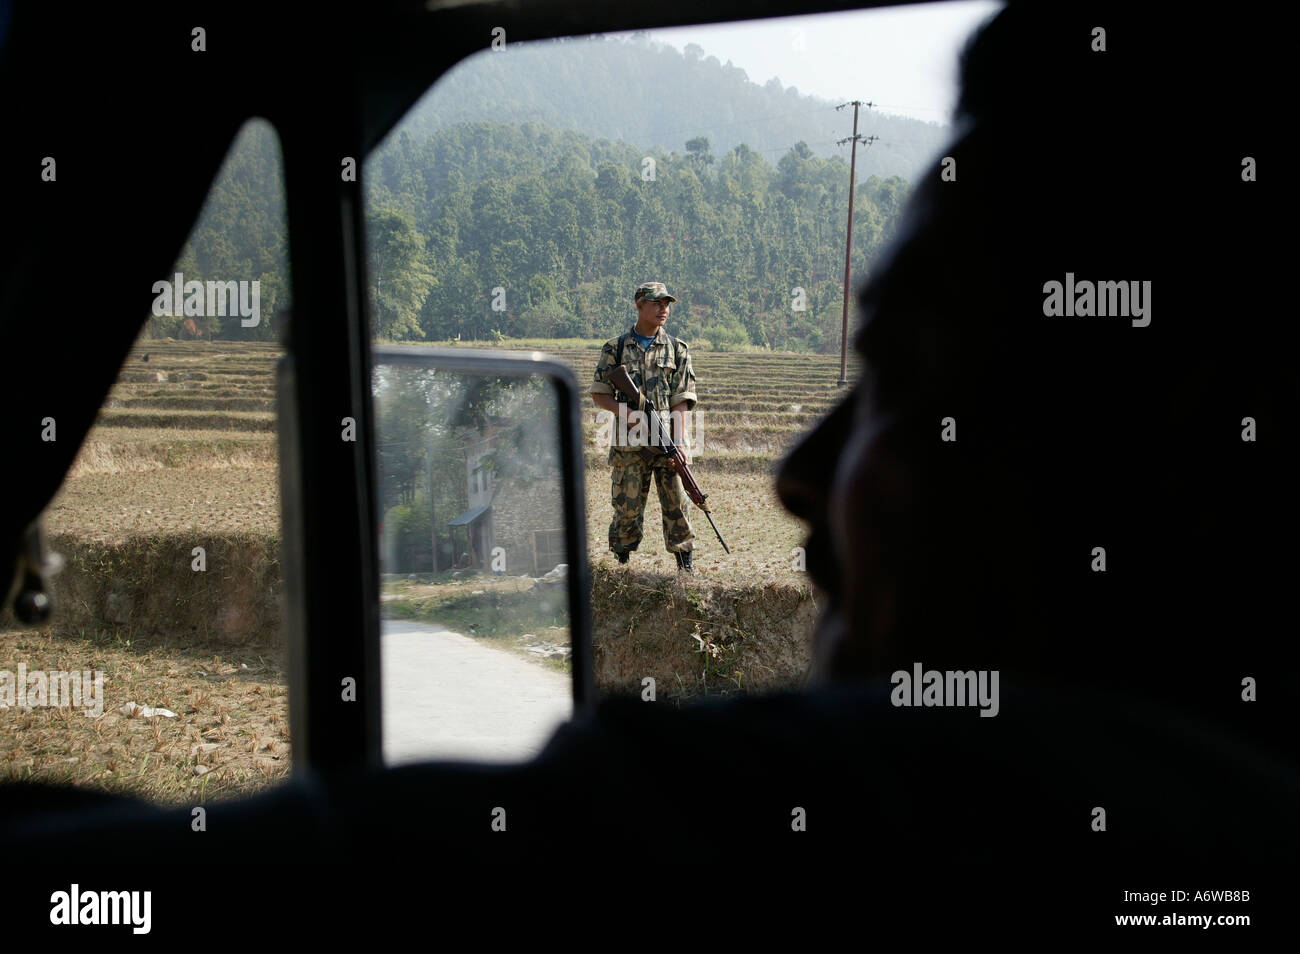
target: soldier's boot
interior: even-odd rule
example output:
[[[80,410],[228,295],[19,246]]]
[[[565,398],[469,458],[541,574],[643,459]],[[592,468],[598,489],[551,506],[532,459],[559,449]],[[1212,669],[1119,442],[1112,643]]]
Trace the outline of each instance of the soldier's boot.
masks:
[[[689,573],[693,573],[692,558],[692,551],[685,551],[683,552],[675,552],[674,554],[677,560],[678,569]]]

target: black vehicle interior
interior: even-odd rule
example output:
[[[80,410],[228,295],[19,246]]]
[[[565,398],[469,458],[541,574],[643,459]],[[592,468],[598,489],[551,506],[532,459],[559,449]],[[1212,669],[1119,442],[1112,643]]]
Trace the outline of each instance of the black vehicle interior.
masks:
[[[638,731],[631,702],[614,700],[595,724],[580,720],[534,763],[433,776],[422,766],[383,770],[380,752],[380,580],[370,371],[373,360],[364,276],[364,225],[360,186],[339,176],[343,160],[360,162],[440,76],[503,28],[511,41],[851,9],[878,4],[782,0],[667,0],[653,5],[567,0],[427,0],[312,9],[250,4],[91,6],[70,17],[63,4],[0,3],[0,182],[5,183],[0,223],[0,402],[9,423],[0,511],[0,573],[19,616],[38,622],[46,610],[36,593],[41,570],[35,523],[55,495],[139,334],[150,303],[139,274],[164,274],[184,241],[234,135],[251,116],[269,119],[282,141],[292,262],[293,323],[287,337],[295,454],[285,463],[301,497],[296,555],[296,615],[304,633],[293,742],[296,785],[226,814],[231,828],[247,827],[203,859],[238,863],[269,836],[284,839],[276,860],[327,864],[336,857],[397,852],[395,819],[419,819],[432,803],[422,785],[439,784],[436,832],[417,821],[412,840],[486,871],[530,863],[528,834],[503,848],[479,821],[480,805],[513,798],[512,825],[525,832],[535,820],[563,830],[575,865],[613,852],[605,826],[586,826],[619,799],[643,799],[645,842],[626,851],[649,852],[654,837],[673,838],[680,805],[659,817],[656,798],[698,799],[701,817],[717,812],[757,784],[765,792],[681,864],[789,861],[788,878],[836,849],[742,844],[741,831],[800,797],[838,813],[859,847],[876,838],[845,792],[874,788],[863,767],[874,752],[907,759],[909,730],[863,740],[849,729],[869,708],[859,696],[835,692],[752,711],[742,733],[758,754],[787,731],[788,719],[810,719],[827,748],[855,753],[829,775],[815,757],[783,774],[740,765],[723,790],[695,793],[689,775],[716,762],[708,747],[649,736],[640,759],[620,750],[614,730]],[[157,827],[158,812],[91,794],[7,785],[0,806],[10,820],[66,805],[99,839],[100,858],[151,857],[176,861],[192,849]],[[1035,771],[1073,743],[1029,734],[1007,743],[1039,754],[995,769],[1021,781],[1026,814],[1058,805]],[[558,753],[571,736],[583,736],[600,755],[576,791]],[[953,739],[949,766],[936,785],[950,796],[959,781],[993,770]],[[914,792],[889,794],[881,831],[932,806]],[[1088,857],[1122,872],[1144,860],[1141,844],[1130,854],[1095,852]],[[965,824],[979,826],[977,802],[935,838],[964,839]],[[346,676],[357,679],[358,703],[344,703],[332,689]],[[355,417],[360,440],[340,442],[337,423]],[[122,311],[122,321],[77,321],[106,307]],[[193,27],[206,29],[207,52],[196,55],[189,44]],[[45,156],[58,156],[57,182],[40,181]],[[1073,895],[1103,904],[1115,882]],[[44,881],[16,896],[42,903],[51,887]],[[57,419],[58,441],[42,441],[39,421]],[[727,722],[720,710],[700,713],[700,727]],[[660,778],[653,797],[637,785],[647,777]],[[812,780],[805,794],[793,795],[796,776]],[[345,846],[319,840],[322,831],[337,833]],[[45,356],[56,347],[60,352],[57,374]],[[187,811],[165,816],[184,825]]]

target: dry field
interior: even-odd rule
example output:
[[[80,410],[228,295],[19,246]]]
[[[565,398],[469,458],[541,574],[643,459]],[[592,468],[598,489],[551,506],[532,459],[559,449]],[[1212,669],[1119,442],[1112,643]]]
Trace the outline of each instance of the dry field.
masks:
[[[73,534],[86,541],[119,542],[132,535],[176,534],[186,532],[216,534],[250,530],[279,533],[279,503],[278,468],[273,462],[234,466],[227,461],[224,469],[191,467],[111,472],[81,472],[69,478],[45,515],[48,532]]]
[[[750,581],[758,585],[775,578],[785,582],[800,582],[804,575],[795,569],[794,549],[804,544],[804,526],[787,513],[776,498],[771,475],[759,473],[709,473],[699,467],[696,478],[709,497],[713,518],[732,553],[725,554],[707,520],[692,507],[690,516],[696,539],[693,563],[701,577],[735,583]],[[618,565],[608,546],[608,526],[613,514],[609,483],[609,467],[603,464],[588,466],[586,485],[590,561],[594,564]],[[667,552],[662,531],[661,511],[656,491],[652,487],[646,509],[642,544],[629,560],[632,568],[675,573],[675,558]]]
[[[70,565],[54,582],[59,619],[38,631],[19,630],[0,619],[0,669],[103,669],[108,697],[101,718],[59,708],[0,709],[0,780],[30,776],[136,793],[165,803],[181,803],[256,790],[286,777],[289,770],[286,681],[279,635],[279,499],[274,377],[278,345],[142,340],[136,345],[62,489],[46,512],[46,528]],[[598,685],[611,690],[635,684],[638,674],[657,672],[668,696],[795,685],[807,663],[806,637],[816,609],[815,596],[794,561],[804,528],[780,507],[771,486],[774,462],[840,397],[836,357],[703,351],[693,354],[700,398],[694,468],[732,553],[725,555],[704,518],[695,514],[697,575],[681,579],[663,546],[658,500],[652,491],[646,512],[646,536],[630,567],[618,567],[605,543],[611,511],[606,451],[596,445],[596,410],[584,401],[586,492]],[[385,587],[385,612],[403,616],[471,618],[472,604],[448,600],[438,588],[391,580]],[[591,380],[599,345],[528,342],[570,364],[583,388]],[[171,709],[177,717],[133,718],[118,712],[128,702]],[[193,573],[189,562],[195,545],[207,550],[208,573]],[[498,602],[500,585],[486,579],[479,586]]]
[[[139,342],[62,489],[46,514],[47,529],[105,542],[131,535],[175,532],[278,531],[279,522],[273,369],[279,350],[266,344]],[[697,520],[700,564],[706,572],[746,577],[793,574],[791,550],[802,541],[801,525],[781,508],[772,490],[772,470],[784,451],[840,398],[836,357],[757,352],[734,354],[703,351],[693,356],[701,399],[695,431],[702,443],[692,463],[733,555],[724,555],[706,521]],[[611,513],[605,449],[597,443],[599,412],[584,403],[584,443],[591,557],[598,561],[608,554],[605,538]],[[593,375],[598,348],[557,342],[545,351],[570,365],[583,388]],[[652,492],[646,515],[647,539],[637,556],[665,570],[673,566],[662,549],[657,498]]]
[[[258,791],[287,778],[291,765],[287,709],[288,689],[281,665],[261,653],[186,646],[143,648],[121,637],[15,630],[0,632],[0,669],[16,674],[20,662],[30,671],[98,670],[103,673],[103,713],[96,718],[77,708],[36,706],[0,710],[0,783],[25,779],[71,784],[141,797],[167,805],[191,804]],[[166,709],[176,715],[133,716],[120,711],[133,701],[137,706]]]

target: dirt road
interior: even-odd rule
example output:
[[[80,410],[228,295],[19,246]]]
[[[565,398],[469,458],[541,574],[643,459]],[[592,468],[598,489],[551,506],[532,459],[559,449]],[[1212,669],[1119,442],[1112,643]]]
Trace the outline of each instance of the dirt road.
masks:
[[[491,648],[476,640],[428,623],[386,619],[382,621],[381,658],[383,684],[383,751],[386,765],[433,759],[448,759],[499,762],[527,760],[540,751],[557,726],[572,715],[572,692],[569,678],[512,653]]]

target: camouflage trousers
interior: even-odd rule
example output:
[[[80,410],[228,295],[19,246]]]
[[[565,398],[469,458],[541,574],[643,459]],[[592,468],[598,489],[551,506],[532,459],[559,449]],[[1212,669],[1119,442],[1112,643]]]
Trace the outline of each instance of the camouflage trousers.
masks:
[[[693,550],[694,536],[687,514],[689,503],[680,479],[667,463],[667,458],[661,455],[648,462],[638,450],[613,447],[610,452],[612,471],[611,493],[614,515],[609,528],[609,547],[614,552],[636,550],[642,538],[644,515],[652,474],[657,484],[665,544],[669,552]]]

